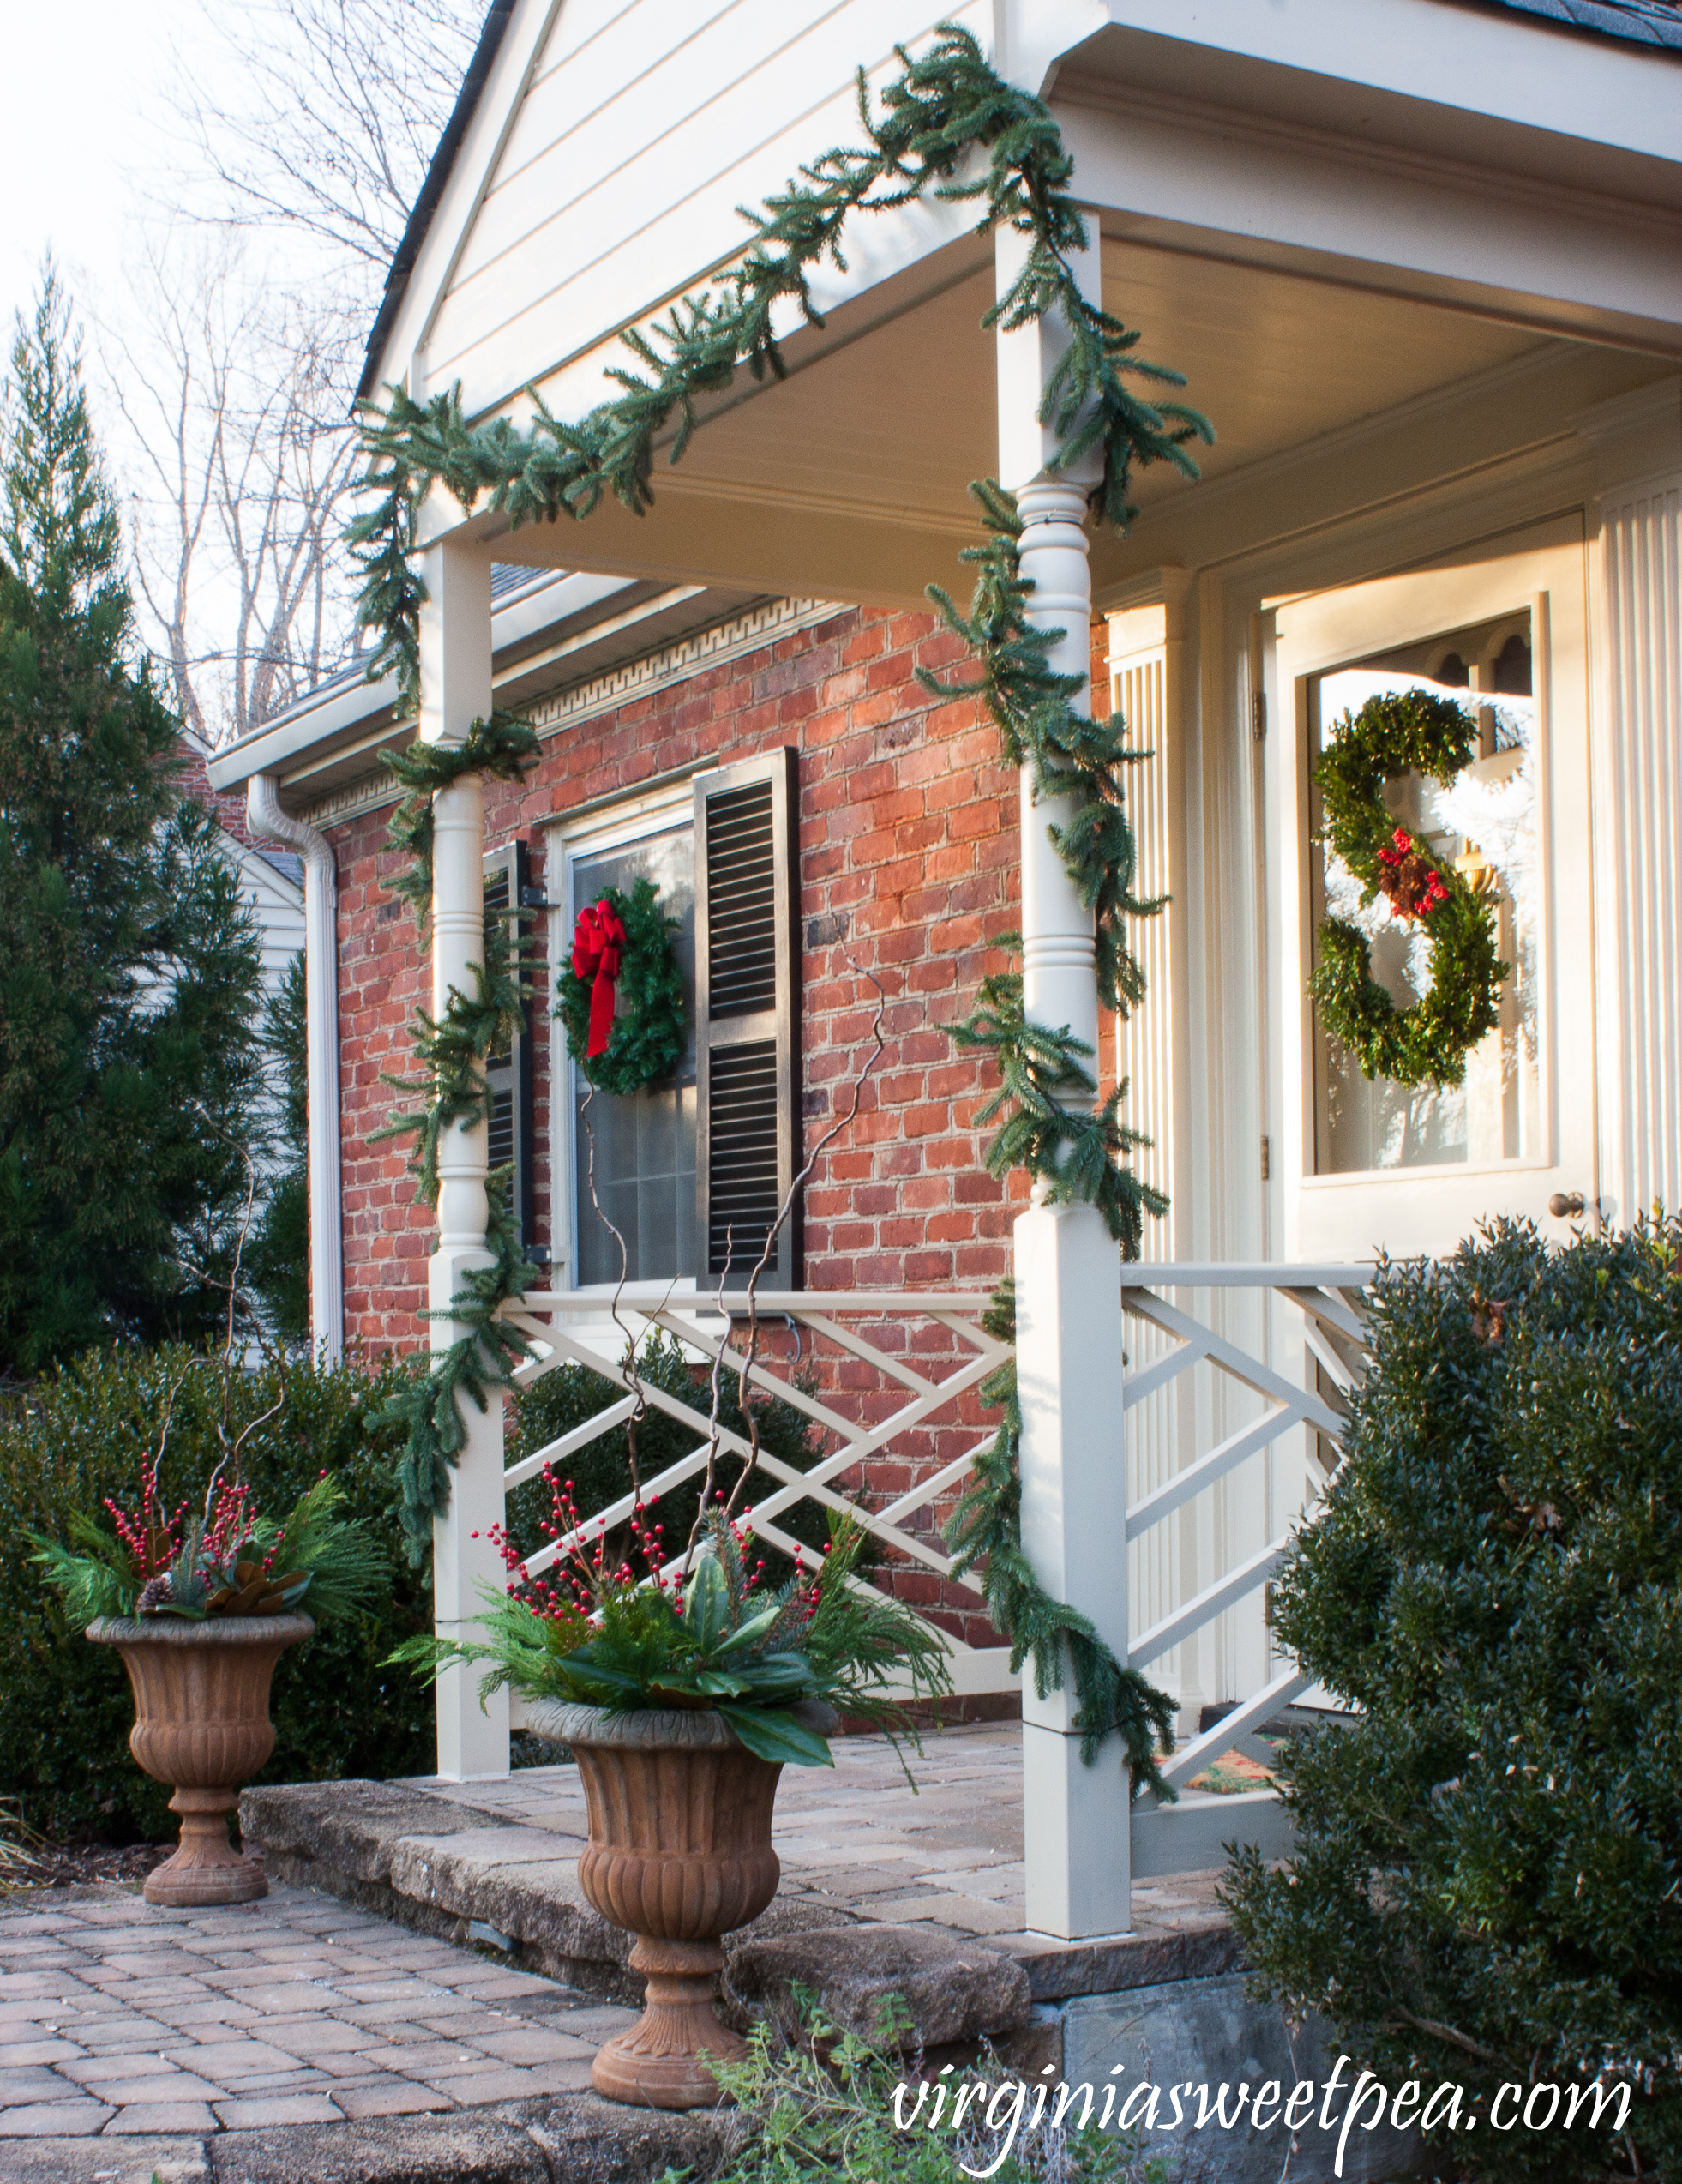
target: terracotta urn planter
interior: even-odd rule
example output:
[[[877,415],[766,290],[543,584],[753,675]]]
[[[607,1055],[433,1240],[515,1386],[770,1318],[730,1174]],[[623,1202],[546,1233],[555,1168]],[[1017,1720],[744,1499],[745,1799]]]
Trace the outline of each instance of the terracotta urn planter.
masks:
[[[312,1634],[316,1626],[309,1615],[285,1614],[250,1617],[100,1619],[88,1626],[89,1640],[117,1647],[127,1670],[135,1701],[136,1720],[129,1742],[142,1770],[175,1789],[170,1808],[182,1816],[179,1849],[144,1882],[144,1898],[153,1904],[186,1907],[242,1903],[266,1896],[268,1886],[261,1867],[230,1847],[226,1815],[237,1807],[239,1790],[267,1761],[276,1741],[267,1712],[273,1670],[284,1652]]]
[[[606,2098],[668,2110],[715,2105],[722,2096],[702,2054],[735,2059],[746,2054],[746,2043],[720,2023],[715,2004],[724,1935],[759,1916],[776,1894],[781,1869],[771,1841],[772,1812],[781,1766],[748,1753],[721,1716],[708,1710],[650,1710],[616,1715],[588,1706],[535,1701],[528,1706],[527,1726],[539,1736],[572,1748],[586,1794],[589,1837],[577,1868],[580,1890],[606,1920],[638,1935],[628,1962],[645,1979],[646,2009],[636,2026],[603,2046],[592,2067],[592,2085]]]

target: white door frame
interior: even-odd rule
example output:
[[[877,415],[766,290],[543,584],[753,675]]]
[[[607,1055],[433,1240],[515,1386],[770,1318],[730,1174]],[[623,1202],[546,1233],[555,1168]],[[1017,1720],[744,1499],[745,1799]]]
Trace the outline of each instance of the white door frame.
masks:
[[[1283,1170],[1284,1258],[1360,1258],[1381,1248],[1397,1255],[1448,1251],[1488,1214],[1530,1215],[1550,1234],[1566,1232],[1547,1212],[1551,1194],[1581,1191],[1591,1206],[1600,1194],[1595,1107],[1594,966],[1589,812],[1588,602],[1582,518],[1575,513],[1444,556],[1421,569],[1290,599],[1275,610],[1275,715],[1282,731],[1268,739],[1269,797],[1276,835],[1268,877],[1278,990],[1269,1000],[1279,1035],[1281,1104],[1277,1134]],[[1305,905],[1308,862],[1307,704],[1311,677],[1339,665],[1523,610],[1530,611],[1537,713],[1541,948],[1538,1030],[1542,1152],[1534,1158],[1331,1176],[1314,1175],[1312,1009],[1307,994],[1312,937]]]

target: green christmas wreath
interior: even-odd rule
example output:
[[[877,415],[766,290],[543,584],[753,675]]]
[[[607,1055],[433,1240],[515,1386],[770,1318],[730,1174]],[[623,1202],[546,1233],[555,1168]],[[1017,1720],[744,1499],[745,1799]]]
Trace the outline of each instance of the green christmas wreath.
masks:
[[[663,912],[652,882],[639,878],[628,894],[612,887],[578,914],[569,960],[561,972],[555,1014],[563,1022],[570,1056],[592,1084],[610,1094],[629,1094],[674,1074],[684,1050],[686,1019],[683,980],[670,942],[677,923]]]
[[[1382,893],[1399,917],[1425,921],[1430,936],[1430,990],[1404,1010],[1373,977],[1367,938],[1349,922],[1329,915],[1319,929],[1319,961],[1308,984],[1325,1027],[1337,1037],[1369,1080],[1383,1077],[1411,1086],[1428,1080],[1442,1090],[1463,1080],[1468,1053],[1499,1021],[1499,988],[1511,968],[1498,958],[1492,900],[1493,875],[1486,870],[1477,881],[1437,861],[1422,839],[1397,825],[1382,800],[1385,782],[1411,770],[1448,784],[1473,758],[1476,721],[1452,701],[1415,690],[1370,698],[1345,725],[1313,772],[1323,803],[1322,840],[1361,884],[1363,907]]]

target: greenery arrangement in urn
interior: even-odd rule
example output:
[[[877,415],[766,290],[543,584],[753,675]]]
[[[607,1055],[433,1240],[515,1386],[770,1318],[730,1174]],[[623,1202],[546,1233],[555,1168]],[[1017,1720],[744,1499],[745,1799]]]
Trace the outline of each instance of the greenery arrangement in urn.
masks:
[[[565,1549],[550,1573],[527,1574],[526,1559],[499,1529],[494,1534],[511,1574],[506,1593],[486,1592],[481,1640],[414,1639],[395,1656],[434,1674],[455,1660],[490,1665],[482,1692],[508,1686],[525,1697],[599,1707],[610,1715],[670,1708],[717,1711],[748,1751],[767,1761],[810,1766],[832,1764],[827,1736],[805,1708],[814,1700],[899,1736],[904,1719],[893,1693],[933,1700],[951,1690],[946,1653],[934,1631],[904,1604],[857,1580],[868,1536],[851,1516],[833,1516],[820,1567],[770,1585],[764,1559],[749,1560],[751,1533],[719,1495],[698,1518],[684,1555],[670,1555],[654,1501],[639,1503],[631,1526],[634,1561],[609,1553],[606,1523],[580,1519],[569,1483],[550,1481],[554,1511],[544,1528]]]
[[[315,1621],[369,1607],[389,1579],[389,1561],[368,1527],[341,1514],[345,1490],[325,1471],[304,1491],[281,1523],[257,1510],[248,1483],[213,1474],[197,1515],[190,1497],[171,1508],[160,1489],[158,1461],[142,1457],[138,1501],[131,1510],[107,1496],[103,1520],[81,1510],[69,1517],[70,1546],[37,1536],[33,1559],[63,1596],[68,1618],[80,1630],[102,1618],[180,1618],[188,1620],[274,1615],[303,1608]]]
[[[1271,1993],[1331,2018],[1347,2049],[1390,2085],[1445,2085],[1427,2140],[1458,2177],[1567,2180],[1682,2175],[1682,1221],[1671,1218],[1549,1248],[1529,1224],[1494,1224],[1450,1260],[1384,1267],[1370,1298],[1372,1366],[1352,1407],[1343,1470],[1273,1586],[1273,1631],[1307,1672],[1360,1710],[1349,1727],[1327,1727],[1293,1745],[1287,1767],[1297,1849],[1277,1871],[1243,1856],[1226,1892],[1246,1955]],[[1501,2115],[1533,2128],[1488,2128],[1502,2085]]]

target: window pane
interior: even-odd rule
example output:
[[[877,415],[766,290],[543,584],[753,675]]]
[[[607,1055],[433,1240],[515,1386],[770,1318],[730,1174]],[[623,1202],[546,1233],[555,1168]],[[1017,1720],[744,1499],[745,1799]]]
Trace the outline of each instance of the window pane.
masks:
[[[574,1071],[575,1282],[580,1285],[617,1281],[620,1272],[620,1248],[601,1216],[604,1212],[623,1236],[629,1279],[665,1279],[693,1272],[695,1264],[695,1198],[694,902],[693,829],[688,824],[607,853],[573,861],[571,898],[574,915],[612,886],[628,893],[640,877],[653,881],[666,914],[679,920],[673,947],[684,978],[690,1032],[676,1078],[625,1097],[598,1092],[585,1107],[589,1085]],[[594,1199],[591,1188],[591,1137],[594,1141]]]
[[[1386,802],[1399,824],[1423,839],[1436,857],[1474,876],[1485,865],[1495,874],[1498,954],[1513,968],[1502,987],[1501,1021],[1469,1056],[1463,1085],[1450,1092],[1367,1080],[1337,1039],[1316,1026],[1316,1169],[1320,1173],[1349,1173],[1459,1163],[1482,1165],[1541,1152],[1537,1009],[1541,875],[1536,866],[1536,749],[1529,614],[1525,612],[1335,671],[1316,679],[1311,707],[1312,763],[1369,697],[1418,688],[1449,696],[1478,714],[1478,755],[1450,787],[1413,773],[1387,784]],[[1354,925],[1368,939],[1374,978],[1405,1008],[1430,990],[1428,921],[1400,917],[1381,894],[1363,906],[1359,884],[1340,861],[1314,848],[1309,890],[1315,930],[1328,912]],[[1316,794],[1311,818],[1317,833],[1322,820]]]

